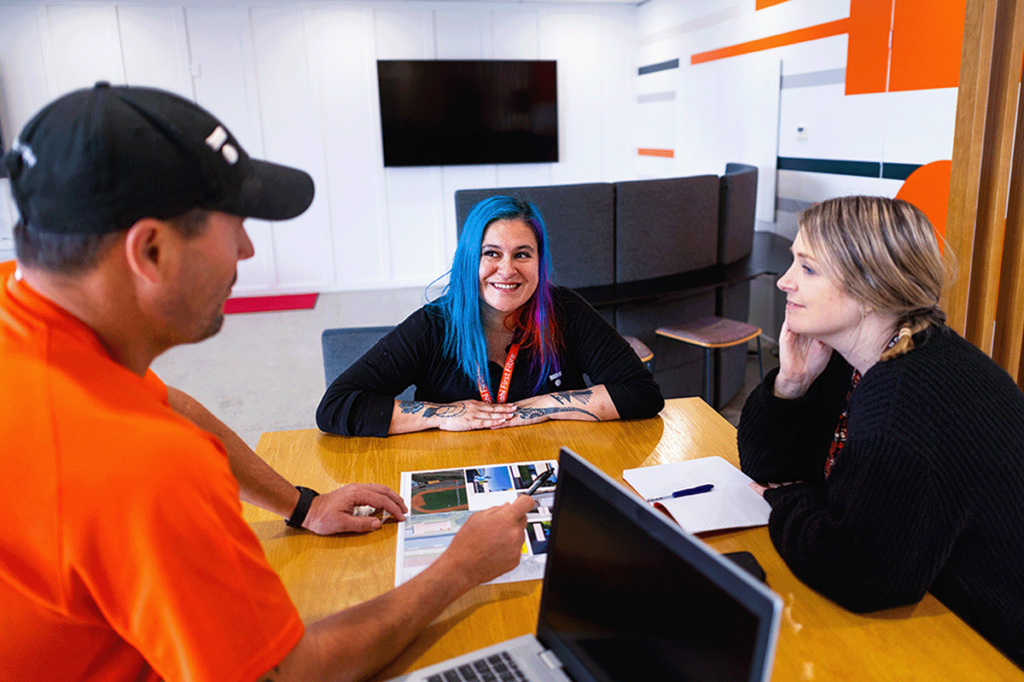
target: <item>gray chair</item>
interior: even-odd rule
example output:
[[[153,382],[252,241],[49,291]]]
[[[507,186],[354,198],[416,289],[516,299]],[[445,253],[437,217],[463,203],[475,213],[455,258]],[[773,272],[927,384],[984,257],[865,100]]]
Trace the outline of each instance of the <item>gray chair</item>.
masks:
[[[339,328],[324,330],[321,337],[326,386],[330,386],[333,380],[357,360],[379,340],[394,328],[393,326],[381,326],[379,327]],[[410,386],[396,398],[400,400],[413,400],[415,386]]]

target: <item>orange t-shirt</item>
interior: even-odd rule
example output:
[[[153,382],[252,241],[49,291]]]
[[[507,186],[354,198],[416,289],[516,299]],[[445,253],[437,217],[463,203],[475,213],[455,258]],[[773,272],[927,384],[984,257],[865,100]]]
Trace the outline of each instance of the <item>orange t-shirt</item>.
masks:
[[[237,485],[219,440],[177,415],[168,405],[166,388],[151,371],[141,378],[112,360],[90,328],[13,276],[10,263],[0,265],[0,537],[0,665],[13,678],[28,680],[195,680],[251,682],[278,663],[300,640],[304,627],[279,578],[268,565],[256,536],[242,519]]]

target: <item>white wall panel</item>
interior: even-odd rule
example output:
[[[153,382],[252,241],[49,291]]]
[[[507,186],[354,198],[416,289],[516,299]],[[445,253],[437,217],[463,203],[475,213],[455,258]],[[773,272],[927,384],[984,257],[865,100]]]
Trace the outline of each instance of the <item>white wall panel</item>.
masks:
[[[255,158],[265,158],[249,13],[247,9],[236,7],[187,7],[185,13],[193,78],[193,87],[197,103],[208,110],[224,123],[247,152]],[[273,289],[277,286],[270,224],[264,221],[247,220],[246,227],[255,249],[255,257],[238,265],[238,280],[234,289],[237,294],[253,294]]]
[[[492,38],[489,12],[485,10],[472,10],[461,8],[453,10],[445,10],[439,9],[434,12],[436,43],[436,58],[444,60],[486,59],[492,56]]]
[[[444,268],[445,240],[443,221],[443,186],[440,167],[424,168],[386,168],[384,172],[388,213],[388,242],[390,258],[390,282],[399,286],[423,284],[440,275]],[[435,59],[433,11],[428,10],[408,11],[377,11],[374,15],[378,59]]]
[[[943,88],[889,93],[885,96],[883,113],[885,117],[884,162],[925,164],[937,160],[947,160],[952,158],[958,88]]]
[[[253,40],[265,155],[269,160],[303,169],[311,175],[316,185],[326,186],[323,138],[318,104],[309,70],[310,55],[306,32],[307,21],[313,18],[308,10],[275,9],[251,9]],[[287,290],[318,290],[333,283],[334,273],[328,203],[315,197],[312,205],[300,216],[285,223],[273,223],[271,229],[278,285]]]
[[[246,222],[257,256],[240,264],[236,293],[250,295],[316,288],[323,291],[424,285],[447,269],[454,246],[454,192],[458,189],[627,179],[634,174],[629,164],[635,155],[635,7],[573,4],[557,5],[373,2],[356,0],[342,4],[294,3],[284,0],[243,4],[220,2],[181,6],[168,3],[107,5],[90,0],[70,5],[0,7],[0,113],[8,140],[35,111],[59,94],[101,79],[160,87],[190,97],[221,119],[253,157],[299,166],[313,175],[318,191],[310,211],[292,223],[278,226],[254,219]],[[397,169],[383,169],[375,60],[411,58],[557,59],[559,63],[561,155],[560,163]],[[6,220],[0,209],[0,231]]]
[[[736,162],[759,166],[757,220],[774,221],[775,179],[778,128],[780,63],[768,53],[755,53],[732,59],[712,62],[680,72],[678,91],[692,95],[677,103],[676,136],[676,174],[682,176],[701,174],[723,174],[727,163]]]
[[[517,187],[540,186],[555,184],[552,178],[552,169],[557,165],[550,163],[537,163],[533,164],[510,164],[497,166],[497,175],[498,179],[495,186],[500,187]]]
[[[600,126],[602,163],[600,179],[606,181],[616,181],[634,178],[637,145],[634,113],[637,107],[622,105],[636,100],[636,88],[635,11],[631,8],[615,8],[599,16],[600,27],[599,71],[601,75],[600,84]]]
[[[670,100],[647,102],[638,105],[636,116],[638,130],[637,139],[637,148],[654,149],[673,149],[678,157],[688,150],[693,153],[692,143],[696,137],[693,130],[688,127],[677,130],[677,109],[690,110],[687,102],[680,102],[675,99]],[[704,80],[711,81],[704,76],[711,71],[689,76],[686,82],[691,85]]]
[[[558,60],[559,123],[560,147],[559,162],[552,167],[552,181],[557,184],[589,182],[601,177],[600,81],[602,76],[599,68],[600,20],[595,14],[547,10],[541,12],[540,58]]]
[[[391,262],[392,266],[391,281],[396,286],[411,286],[424,285],[442,274],[448,267],[445,256],[445,239],[443,223],[445,211],[441,188],[441,172],[438,167],[426,168],[394,168],[386,169]]]
[[[880,161],[883,154],[886,98],[890,96],[884,93],[846,96],[844,83],[814,87],[783,89],[781,98],[779,156],[821,159]],[[797,127],[805,127],[807,139],[797,139]]]
[[[430,10],[379,10],[374,13],[374,24],[377,48],[377,59],[431,59],[436,57],[434,45],[433,14]]]
[[[372,10],[364,8],[336,8],[316,9],[310,37],[313,48],[313,71],[320,84],[318,88],[323,128],[327,183],[317,187],[318,201],[327,201],[332,227],[336,288],[362,289],[386,286],[390,276],[384,175],[383,171]]]
[[[37,7],[0,5],[0,124],[5,145],[10,146],[20,130],[34,114],[56,95],[56,88],[51,88],[44,53],[44,33],[49,44],[45,8]]]
[[[49,101],[50,96],[43,50],[43,35],[46,28],[46,8],[19,6],[0,6],[0,130],[5,148],[0,153],[10,148],[21,129],[36,112]],[[13,257],[11,233],[16,217],[16,209],[10,195],[9,179],[0,179],[0,259]]]
[[[183,9],[179,7],[150,7],[122,6],[117,9],[126,84],[153,87],[171,91],[190,100],[194,99],[188,52],[188,42]]]
[[[120,42],[115,8],[111,6],[88,7],[84,6],[49,6],[47,10],[50,38],[56,77],[60,94],[92,86],[98,81],[108,81],[114,84],[125,84],[125,75],[120,50]]]
[[[521,11],[496,11],[491,12],[491,19],[493,34],[493,59],[540,59],[539,52],[540,48],[539,41],[539,15],[537,10]]]
[[[845,69],[847,65],[847,55],[848,37],[846,33],[803,43],[778,48],[773,51],[783,62],[783,75],[789,75],[842,68]]]

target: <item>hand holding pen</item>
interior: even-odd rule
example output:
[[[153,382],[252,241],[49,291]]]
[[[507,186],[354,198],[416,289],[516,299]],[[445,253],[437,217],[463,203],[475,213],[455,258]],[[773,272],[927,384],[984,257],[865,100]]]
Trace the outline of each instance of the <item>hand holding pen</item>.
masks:
[[[532,484],[523,494],[530,496],[536,492],[542,484],[546,482],[554,473],[554,469],[547,469],[535,478]]]

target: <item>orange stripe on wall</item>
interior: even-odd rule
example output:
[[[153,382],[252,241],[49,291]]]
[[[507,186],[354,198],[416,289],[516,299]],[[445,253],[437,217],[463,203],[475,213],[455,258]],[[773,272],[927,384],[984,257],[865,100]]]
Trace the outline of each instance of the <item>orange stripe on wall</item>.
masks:
[[[835,21],[731,46],[692,55],[691,60],[692,65],[708,62],[721,59],[809,41],[843,34],[848,32],[849,18],[843,18]]]
[[[756,0],[755,11],[776,5],[781,4],[789,0]]]
[[[638,155],[671,158],[674,158],[674,150],[669,149],[638,148]]]

